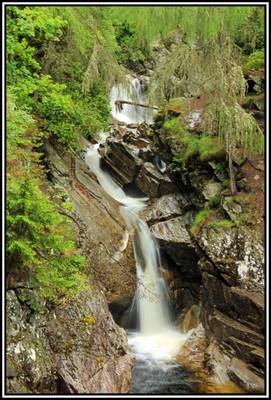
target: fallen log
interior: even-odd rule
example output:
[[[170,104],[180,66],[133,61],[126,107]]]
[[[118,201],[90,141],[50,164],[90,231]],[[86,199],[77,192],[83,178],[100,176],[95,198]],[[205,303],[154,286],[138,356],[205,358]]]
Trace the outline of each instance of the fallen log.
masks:
[[[121,111],[123,108],[123,104],[125,104],[137,106],[141,107],[150,108],[158,110],[158,107],[156,106],[147,105],[147,104],[138,103],[130,101],[120,100],[116,100],[115,103],[116,106],[119,111]]]

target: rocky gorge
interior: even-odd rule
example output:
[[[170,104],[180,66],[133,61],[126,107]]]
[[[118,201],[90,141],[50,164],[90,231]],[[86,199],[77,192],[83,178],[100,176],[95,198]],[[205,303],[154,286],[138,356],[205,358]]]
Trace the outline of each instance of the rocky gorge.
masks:
[[[243,226],[232,226],[228,229],[215,224],[203,225],[198,232],[193,231],[193,217],[200,208],[222,188],[214,165],[209,162],[183,174],[171,171],[169,153],[164,162],[153,144],[159,139],[159,146],[166,148],[161,133],[154,123],[150,128],[143,125],[128,127],[113,123],[110,136],[100,150],[103,165],[123,188],[134,194],[148,196],[150,201],[142,216],[149,226],[152,234],[158,243],[162,254],[162,274],[168,282],[176,323],[181,331],[193,333],[184,349],[186,363],[180,351],[179,362],[186,365],[190,357],[193,372],[193,351],[201,355],[200,369],[205,370],[212,385],[229,385],[229,381],[237,384],[231,390],[252,393],[262,393],[264,389],[265,352],[264,291],[264,249],[261,235]],[[41,316],[36,321],[27,306],[32,290],[20,282],[8,282],[7,303],[9,311],[8,328],[8,386],[10,391],[64,393],[124,393],[129,390],[133,358],[128,346],[125,332],[116,323],[122,325],[124,316],[135,294],[136,280],[132,246],[116,203],[105,194],[85,164],[82,157],[61,154],[61,149],[48,143],[45,151],[50,180],[66,187],[75,208],[75,226],[78,231],[78,240],[89,260],[89,273],[92,290],[80,294],[73,302]],[[234,220],[235,206],[225,206],[222,200],[221,206],[224,213]],[[82,138],[82,143],[85,148],[89,145]],[[195,371],[199,370],[199,364],[195,363]]]
[[[196,138],[202,133],[201,120],[205,110],[204,101],[191,85],[187,86],[187,96],[178,103],[174,101],[158,111],[152,121],[123,122],[111,115],[110,130],[98,149],[102,170],[109,175],[127,196],[146,199],[146,207],[140,211],[139,217],[148,228],[160,254],[159,274],[165,281],[170,302],[174,328],[186,337],[175,360],[182,370],[173,378],[184,385],[179,393],[192,393],[263,394],[265,390],[266,354],[264,204],[264,160],[258,156],[252,161],[236,152],[233,161],[237,190],[236,196],[230,192],[225,150],[219,148],[215,155],[204,159],[195,153],[184,162],[175,161],[178,155],[186,150],[167,130],[165,122],[175,120],[181,121],[187,131]],[[134,303],[137,298],[137,271],[136,246],[117,201],[105,191],[96,175],[86,164],[86,152],[97,142],[79,135],[80,151],[67,152],[53,135],[42,146],[42,162],[46,169],[48,184],[64,188],[66,198],[72,202],[74,212],[69,215],[78,247],[86,258],[87,284],[75,297],[55,306],[48,304],[43,309],[33,309],[33,299],[36,295],[29,274],[19,269],[7,274],[6,306],[7,310],[7,392],[25,394],[117,394],[136,393],[134,371],[137,365],[134,352],[128,341],[130,331],[136,328],[138,322]],[[253,99],[243,105],[263,124],[264,111],[262,103],[263,79],[249,75],[247,78]],[[131,76],[146,87],[156,65],[153,61],[131,65]],[[169,51],[157,48],[157,59]]]

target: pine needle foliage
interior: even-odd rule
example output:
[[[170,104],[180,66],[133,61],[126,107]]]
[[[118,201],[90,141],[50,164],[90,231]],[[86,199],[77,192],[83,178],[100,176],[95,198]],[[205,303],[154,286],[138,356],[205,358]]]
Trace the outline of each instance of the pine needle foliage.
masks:
[[[216,134],[224,143],[230,159],[238,146],[252,152],[262,152],[264,141],[263,135],[254,118],[243,110],[240,104],[246,93],[246,83],[242,70],[242,63],[240,51],[234,42],[234,36],[236,29],[240,24],[239,15],[248,16],[251,10],[247,8],[246,13],[232,6],[233,12],[223,7],[199,7],[192,10],[190,15],[194,15],[194,30],[190,26],[186,38],[186,42],[182,41],[177,47],[164,58],[153,77],[152,94],[156,95],[158,101],[164,98],[168,100],[172,97],[185,96],[195,96],[199,94],[205,97],[207,104],[203,126],[206,134]]]

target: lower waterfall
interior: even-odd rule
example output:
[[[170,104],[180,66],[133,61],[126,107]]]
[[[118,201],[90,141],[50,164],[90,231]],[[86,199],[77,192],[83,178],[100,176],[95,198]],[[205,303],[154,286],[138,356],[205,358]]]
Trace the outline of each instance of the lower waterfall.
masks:
[[[90,147],[87,152],[85,158],[86,163],[90,169],[96,176],[100,184],[107,194],[120,203],[120,211],[126,223],[129,233],[133,239],[133,248],[136,262],[137,278],[136,304],[139,323],[138,331],[128,332],[128,338],[130,346],[135,352],[138,363],[135,369],[139,368],[141,372],[147,368],[148,372],[155,367],[154,375],[159,375],[159,371],[168,374],[176,370],[175,358],[179,351],[187,336],[175,330],[170,315],[170,305],[165,283],[159,272],[159,249],[151,234],[147,224],[139,218],[139,212],[143,210],[146,205],[147,198],[134,198],[126,195],[124,191],[118,186],[108,173],[101,169],[101,157],[99,153],[99,144],[95,144]]]

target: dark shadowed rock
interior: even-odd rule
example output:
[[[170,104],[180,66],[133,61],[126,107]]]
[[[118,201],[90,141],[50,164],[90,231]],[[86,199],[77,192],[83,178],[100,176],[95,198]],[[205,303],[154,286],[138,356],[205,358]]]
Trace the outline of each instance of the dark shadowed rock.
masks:
[[[112,139],[110,139],[107,144],[106,151],[104,156],[102,160],[104,166],[108,168],[116,179],[117,179],[121,186],[132,182],[138,173],[139,169],[143,162],[138,155],[139,150],[135,147],[129,146],[123,142]]]
[[[151,226],[151,231],[154,236],[159,242],[161,246],[176,264],[182,268],[184,268],[193,275],[196,273],[193,267],[198,260],[193,243],[187,230],[185,224],[183,217],[178,217],[155,224]]]
[[[214,312],[209,318],[209,323],[210,327],[216,338],[219,342],[227,341],[229,337],[233,337],[248,343],[256,347],[263,347],[265,340],[263,335],[259,333],[245,325],[242,324],[235,319],[231,318],[217,310],[214,310]]]

